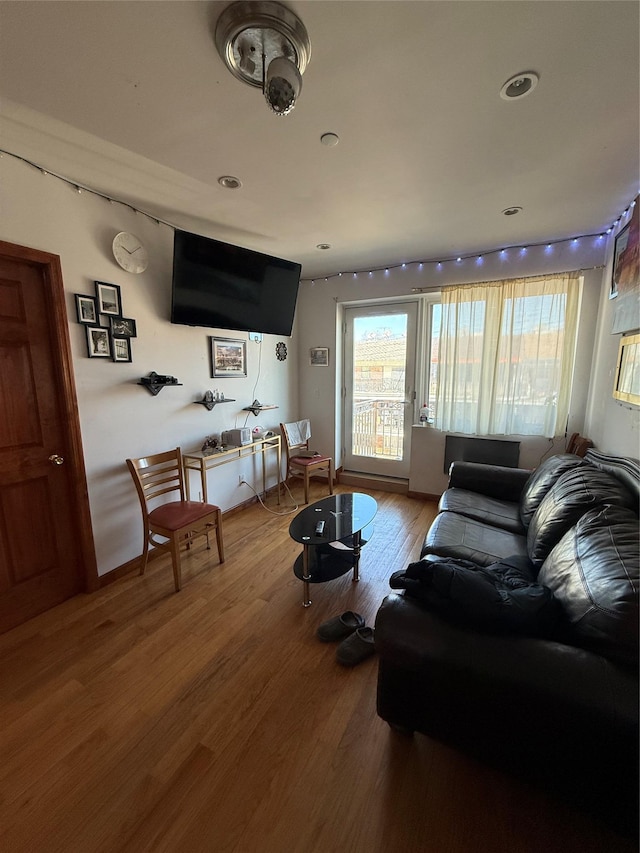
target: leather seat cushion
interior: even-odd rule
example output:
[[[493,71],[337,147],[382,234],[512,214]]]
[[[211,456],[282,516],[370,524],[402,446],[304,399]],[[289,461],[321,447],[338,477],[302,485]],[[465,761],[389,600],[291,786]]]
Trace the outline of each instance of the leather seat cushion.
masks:
[[[527,534],[527,545],[529,556],[534,564],[541,566],[548,555],[564,534],[586,512],[596,506],[607,504],[632,508],[634,499],[630,492],[613,475],[589,466],[581,466],[568,471],[562,475],[550,489],[543,499],[530,522]]]
[[[443,494],[439,503],[439,511],[447,510],[521,535],[525,532],[520,519],[519,503],[502,500],[459,488],[449,488]]]
[[[201,502],[189,501],[172,501],[157,507],[149,513],[149,520],[152,525],[157,525],[168,530],[178,530],[189,524],[194,523],[218,511],[217,506]]]
[[[549,587],[560,604],[567,627],[567,642],[598,652],[613,660],[634,665],[638,663],[638,618],[639,614],[638,591],[640,587],[640,554],[638,516],[632,511],[621,507],[605,506],[588,511],[564,536],[547,557],[538,575],[538,582]]]
[[[523,489],[520,501],[520,517],[525,529],[529,525],[534,514],[549,490],[565,472],[585,464],[583,459],[572,454],[561,454],[550,457],[542,462],[529,478]]]
[[[486,566],[512,555],[526,556],[526,537],[481,522],[449,511],[443,511],[436,517],[427,534],[420,556],[430,554],[442,557],[455,557],[470,561],[479,565]]]

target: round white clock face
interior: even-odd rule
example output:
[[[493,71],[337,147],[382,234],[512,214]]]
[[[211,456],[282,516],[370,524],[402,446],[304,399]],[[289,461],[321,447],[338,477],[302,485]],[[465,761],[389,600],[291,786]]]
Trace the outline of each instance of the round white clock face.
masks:
[[[117,263],[125,270],[132,273],[142,273],[147,267],[149,258],[147,251],[138,238],[133,234],[126,232],[120,232],[113,238],[112,249],[114,257]]]

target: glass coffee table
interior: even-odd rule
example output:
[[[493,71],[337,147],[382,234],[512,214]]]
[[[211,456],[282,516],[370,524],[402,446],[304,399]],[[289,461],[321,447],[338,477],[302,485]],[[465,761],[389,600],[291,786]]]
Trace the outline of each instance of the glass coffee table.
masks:
[[[307,607],[311,604],[309,584],[326,582],[338,578],[353,568],[353,581],[359,581],[359,561],[361,548],[371,536],[373,520],[377,511],[377,503],[371,496],[359,493],[345,493],[332,495],[309,506],[300,512],[290,524],[289,533],[292,539],[303,544],[303,551],[294,564],[294,574],[303,581],[303,606]]]

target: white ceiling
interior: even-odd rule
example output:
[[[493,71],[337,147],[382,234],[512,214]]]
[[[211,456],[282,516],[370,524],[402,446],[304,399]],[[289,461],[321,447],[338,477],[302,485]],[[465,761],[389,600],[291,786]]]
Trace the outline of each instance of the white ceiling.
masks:
[[[639,191],[639,5],[636,1],[474,0],[470,2],[315,0],[287,4],[304,20],[313,48],[298,105],[288,117],[276,117],[267,107],[259,90],[234,79],[216,52],[212,32],[225,2],[32,2],[0,2],[0,146],[79,183],[125,201],[178,227],[301,262],[304,278],[414,260],[436,259],[599,232],[609,227]],[[499,97],[500,87],[515,73],[532,70],[540,75],[538,87],[521,101],[507,102]],[[216,183],[220,175],[236,175],[244,186],[227,191]],[[339,135],[340,144],[330,149],[319,142],[328,130]],[[512,205],[524,208],[520,215],[507,217],[501,212]],[[318,243],[331,243],[331,251],[318,251]]]

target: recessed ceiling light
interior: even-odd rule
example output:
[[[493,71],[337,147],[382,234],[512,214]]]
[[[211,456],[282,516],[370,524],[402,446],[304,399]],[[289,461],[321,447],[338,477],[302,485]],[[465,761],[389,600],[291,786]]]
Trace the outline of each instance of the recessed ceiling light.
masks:
[[[327,250],[331,249],[331,245],[327,243],[319,243],[321,244],[317,244],[316,248],[320,250]]]
[[[218,183],[223,187],[229,189],[239,189],[242,185],[241,180],[234,176],[226,175],[218,178]]]
[[[517,214],[522,211],[522,207],[516,206],[512,207],[510,207],[502,211],[503,215],[508,216],[516,215]]]
[[[523,97],[529,94],[537,85],[540,76],[534,72],[531,71],[518,73],[505,82],[500,91],[500,97],[506,100],[511,100]]]

